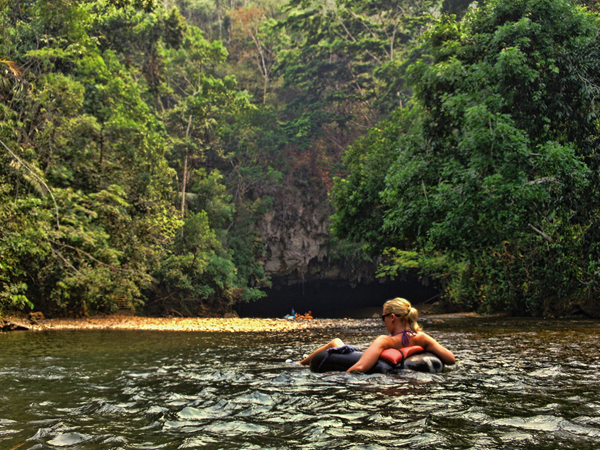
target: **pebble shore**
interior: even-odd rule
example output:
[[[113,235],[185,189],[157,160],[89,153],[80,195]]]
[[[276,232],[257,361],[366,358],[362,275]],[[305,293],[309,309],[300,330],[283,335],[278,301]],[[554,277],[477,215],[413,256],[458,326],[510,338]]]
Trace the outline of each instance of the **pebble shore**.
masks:
[[[302,320],[238,318],[154,318],[123,316],[111,316],[80,319],[49,319],[30,326],[31,331],[56,330],[92,330],[96,329],[133,330],[176,331],[211,332],[293,332],[307,330],[321,330],[343,328],[356,328],[375,327],[380,325],[379,321],[372,319],[324,319]]]
[[[32,321],[20,318],[6,318],[14,323],[32,331],[63,330],[101,330],[105,329],[122,330],[184,331],[197,332],[279,332],[318,331],[344,329],[364,330],[377,329],[383,329],[380,318],[342,319],[322,319],[302,320],[247,318],[156,318],[132,316],[117,316],[100,316],[78,319],[47,319]],[[458,319],[477,316],[473,313],[463,313],[459,314],[427,315],[420,317],[419,322],[424,324],[444,322],[449,319]]]

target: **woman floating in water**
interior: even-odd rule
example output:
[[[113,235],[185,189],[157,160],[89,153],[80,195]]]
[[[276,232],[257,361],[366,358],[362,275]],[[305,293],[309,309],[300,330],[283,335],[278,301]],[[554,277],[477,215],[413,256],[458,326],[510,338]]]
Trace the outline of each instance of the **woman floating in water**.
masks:
[[[376,364],[382,352],[389,348],[399,349],[410,346],[420,346],[427,352],[431,352],[439,357],[444,364],[450,365],[455,364],[454,354],[436,341],[435,339],[421,331],[421,327],[417,324],[418,312],[406,299],[396,298],[386,302],[383,307],[382,319],[389,334],[380,336],[374,340],[363,354],[359,361],[347,370],[347,372],[366,372]],[[346,345],[339,339],[335,339],[318,349],[299,363],[308,366],[314,356],[321,351]]]

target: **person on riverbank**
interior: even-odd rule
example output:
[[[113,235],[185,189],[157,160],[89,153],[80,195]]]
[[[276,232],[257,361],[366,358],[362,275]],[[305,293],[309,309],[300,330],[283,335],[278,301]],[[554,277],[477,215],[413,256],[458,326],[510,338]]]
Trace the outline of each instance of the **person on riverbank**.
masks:
[[[419,346],[428,352],[434,353],[447,365],[455,364],[454,354],[430,336],[422,332],[422,328],[417,324],[418,312],[406,299],[396,298],[386,302],[383,306],[382,319],[389,335],[383,335],[378,337],[371,343],[358,362],[348,369],[347,372],[366,372],[376,364],[382,352],[389,348],[399,349],[410,346]],[[321,347],[298,363],[305,365],[309,365],[314,356],[320,352],[332,348],[341,347],[345,345],[341,339],[337,338]]]

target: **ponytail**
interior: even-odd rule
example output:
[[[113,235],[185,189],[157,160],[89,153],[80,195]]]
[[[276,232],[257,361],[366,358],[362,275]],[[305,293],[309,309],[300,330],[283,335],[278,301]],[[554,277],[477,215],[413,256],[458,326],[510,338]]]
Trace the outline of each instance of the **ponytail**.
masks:
[[[411,307],[406,317],[406,319],[410,329],[414,332],[418,332],[422,330],[422,327],[417,323],[418,317],[418,311],[413,307]]]

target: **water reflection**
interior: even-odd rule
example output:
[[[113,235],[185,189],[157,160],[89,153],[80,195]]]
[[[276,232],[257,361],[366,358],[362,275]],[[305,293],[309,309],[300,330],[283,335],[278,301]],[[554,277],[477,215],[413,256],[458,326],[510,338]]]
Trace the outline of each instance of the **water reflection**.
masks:
[[[191,448],[224,449],[338,448],[343,449],[438,448],[596,448],[600,445],[599,356],[600,323],[591,322],[469,320],[427,325],[425,329],[455,352],[459,364],[442,374],[405,373],[393,376],[379,375],[315,374],[285,360],[295,360],[336,335],[352,345],[365,346],[382,331],[377,321],[367,321],[361,330],[287,334],[257,334],[97,331],[0,334],[0,448],[5,449],[178,449]]]

